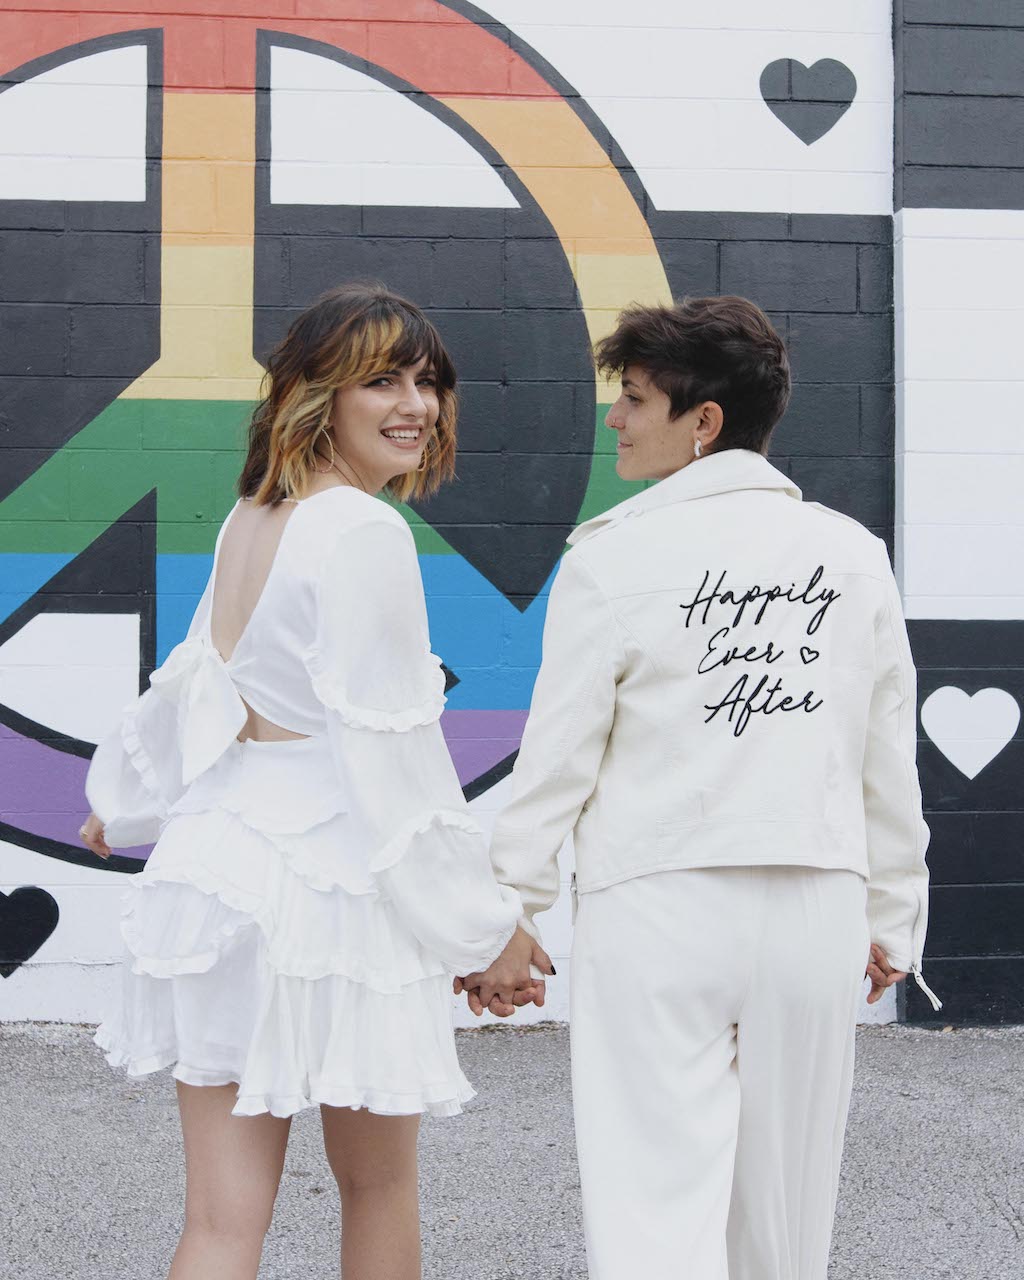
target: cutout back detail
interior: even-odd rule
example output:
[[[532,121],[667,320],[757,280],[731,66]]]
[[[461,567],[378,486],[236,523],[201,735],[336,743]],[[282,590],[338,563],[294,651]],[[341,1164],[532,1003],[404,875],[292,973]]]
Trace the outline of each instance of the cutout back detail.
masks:
[[[280,545],[298,504],[283,503],[276,507],[254,505],[241,499],[228,518],[215,558],[213,569],[213,592],[210,606],[209,633],[212,645],[228,667],[244,640],[263,601],[277,562]],[[275,724],[259,714],[243,700],[247,713],[247,720],[238,740],[276,741],[299,740],[307,737]]]

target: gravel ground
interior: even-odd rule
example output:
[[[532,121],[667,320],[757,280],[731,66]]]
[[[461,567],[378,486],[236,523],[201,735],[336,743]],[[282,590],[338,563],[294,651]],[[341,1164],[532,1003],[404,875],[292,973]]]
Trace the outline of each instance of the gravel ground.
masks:
[[[929,1031],[889,1026],[861,1028],[857,1077],[829,1280],[1020,1280],[1024,1275],[1024,1028]],[[157,1280],[165,1274],[180,1223],[182,1172],[173,1086],[166,1074],[133,1082],[111,1072],[89,1041],[89,1028],[48,1024],[0,1024],[0,1151],[4,1151],[0,1227],[1,1275],[19,1280]],[[425,1122],[421,1143],[425,1280],[585,1280],[569,1090],[567,1030],[544,1024],[535,1028],[496,1027],[458,1034],[464,1068],[481,1092],[462,1118]],[[326,1280],[336,1275],[337,1197],[320,1147],[318,1116],[308,1111],[295,1120],[280,1198],[260,1274],[262,1280]],[[681,1263],[679,1280],[699,1280]]]

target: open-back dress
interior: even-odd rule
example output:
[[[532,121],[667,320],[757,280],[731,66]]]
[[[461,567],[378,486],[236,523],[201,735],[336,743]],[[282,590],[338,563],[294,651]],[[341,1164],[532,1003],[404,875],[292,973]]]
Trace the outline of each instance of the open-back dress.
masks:
[[[96,1034],[110,1061],[136,1076],[170,1066],[176,1079],[195,1085],[239,1084],[235,1114],[288,1116],[313,1103],[367,1109],[384,1114],[455,1114],[473,1091],[458,1067],[452,1027],[451,976],[484,969],[510,939],[522,910],[517,895],[493,879],[482,833],[468,811],[438,722],[445,702],[443,670],[430,651],[423,589],[411,531],[397,511],[357,490],[338,486],[298,502],[285,524],[262,592],[228,661],[213,647],[211,613],[222,527],[210,579],[186,637],[152,676],[149,689],[123,713],[118,730],[97,747],[87,782],[87,795],[112,847],[157,844],[125,895],[122,931],[127,953],[118,1008]],[[246,704],[265,719],[301,737],[280,741],[238,740],[248,715]]]

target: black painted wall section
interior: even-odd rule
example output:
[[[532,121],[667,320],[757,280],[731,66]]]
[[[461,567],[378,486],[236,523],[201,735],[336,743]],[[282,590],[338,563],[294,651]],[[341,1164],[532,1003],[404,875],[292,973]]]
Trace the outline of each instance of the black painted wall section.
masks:
[[[928,860],[932,878],[931,917],[926,952],[927,979],[945,1003],[937,1015],[913,984],[907,987],[905,1012],[911,1021],[934,1024],[1024,1023],[1024,788],[1024,720],[1012,740],[972,781],[953,766],[922,730],[918,734],[918,759],[927,820],[931,833]],[[970,695],[989,687],[1003,689],[1024,706],[1024,621],[932,621],[922,620],[909,622],[912,647],[919,673],[919,705],[938,688],[953,685]]]
[[[895,207],[1021,209],[1024,201],[1024,6],[1013,0],[896,0],[894,8],[895,82]]]
[[[144,203],[77,203],[0,200],[0,448],[5,459],[0,480],[0,498],[7,496],[157,360],[160,338],[160,250],[158,201],[153,198]]]
[[[894,463],[892,225],[889,217],[673,212],[650,210],[648,214],[674,295],[739,294],[753,299],[768,312],[789,347],[795,385],[791,404],[773,436],[770,459],[802,488],[805,498],[836,508],[866,524],[892,548],[894,513]]]

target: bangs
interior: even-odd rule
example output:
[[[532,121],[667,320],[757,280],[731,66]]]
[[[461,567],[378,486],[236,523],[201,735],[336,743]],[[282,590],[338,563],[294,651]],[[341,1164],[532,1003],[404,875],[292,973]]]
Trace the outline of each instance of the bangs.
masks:
[[[451,389],[455,384],[454,369],[435,328],[421,313],[406,310],[387,300],[381,300],[371,313],[365,316],[358,332],[352,334],[343,369],[339,371],[339,385],[349,385],[369,379],[389,371],[412,367],[424,359],[442,388]]]

